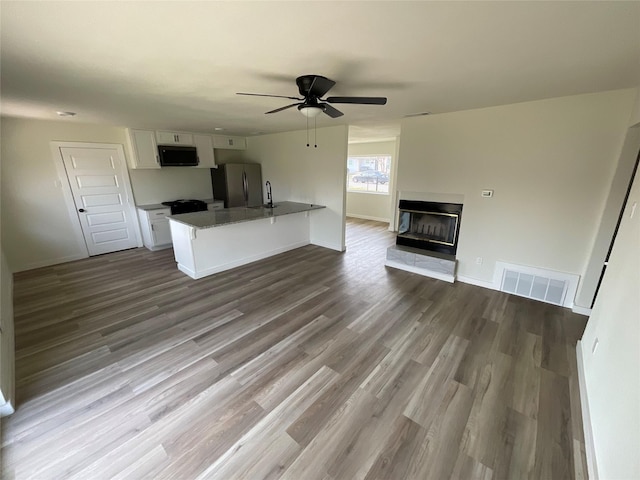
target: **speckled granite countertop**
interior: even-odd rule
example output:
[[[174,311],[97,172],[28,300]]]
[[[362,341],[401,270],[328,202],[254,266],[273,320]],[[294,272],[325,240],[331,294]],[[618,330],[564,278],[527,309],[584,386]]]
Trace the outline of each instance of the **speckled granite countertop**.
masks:
[[[276,202],[273,209],[265,207],[255,207],[251,208],[239,207],[232,208],[181,214],[166,217],[172,220],[201,229],[217,227],[237,223],[269,218],[319,209],[326,208],[325,206],[305,203],[291,202]]]

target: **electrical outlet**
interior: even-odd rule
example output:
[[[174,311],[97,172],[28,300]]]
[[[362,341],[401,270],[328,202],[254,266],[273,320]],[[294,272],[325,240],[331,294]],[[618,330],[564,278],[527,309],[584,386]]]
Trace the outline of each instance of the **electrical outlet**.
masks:
[[[476,260],[476,264],[478,265],[482,265],[483,261],[483,258],[481,257],[477,257]]]

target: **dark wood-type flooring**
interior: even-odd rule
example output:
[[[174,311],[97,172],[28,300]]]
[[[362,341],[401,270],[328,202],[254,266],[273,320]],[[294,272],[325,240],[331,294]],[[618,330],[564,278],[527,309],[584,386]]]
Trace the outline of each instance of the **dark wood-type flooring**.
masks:
[[[383,223],[349,220],[346,254],[309,246],[197,281],[177,271],[171,250],[158,252],[136,249],[17,274],[15,278],[15,319],[17,358],[17,413],[3,420],[2,449],[4,478],[68,479],[139,478],[294,479],[566,479],[586,477],[574,348],[587,319],[561,308],[462,283],[449,284],[383,266],[385,251],[394,239]]]

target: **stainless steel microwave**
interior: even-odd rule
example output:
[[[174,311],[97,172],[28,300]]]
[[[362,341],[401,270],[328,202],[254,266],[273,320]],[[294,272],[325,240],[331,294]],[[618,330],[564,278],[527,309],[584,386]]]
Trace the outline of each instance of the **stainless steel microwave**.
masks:
[[[181,146],[175,146],[159,145],[158,148],[160,164],[162,166],[196,166],[200,163],[197,155],[197,151],[195,147]]]

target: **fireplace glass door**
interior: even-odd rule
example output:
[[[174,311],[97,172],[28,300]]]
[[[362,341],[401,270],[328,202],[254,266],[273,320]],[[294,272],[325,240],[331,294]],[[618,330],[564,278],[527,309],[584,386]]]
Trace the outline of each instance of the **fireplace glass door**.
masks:
[[[397,245],[416,248],[452,256],[456,255],[462,210],[462,204],[417,201],[400,199],[399,204],[399,226],[396,241]]]
[[[398,235],[407,238],[415,240],[435,243],[450,246],[455,246],[458,220],[458,215],[449,213],[425,212],[420,212],[401,210]]]

